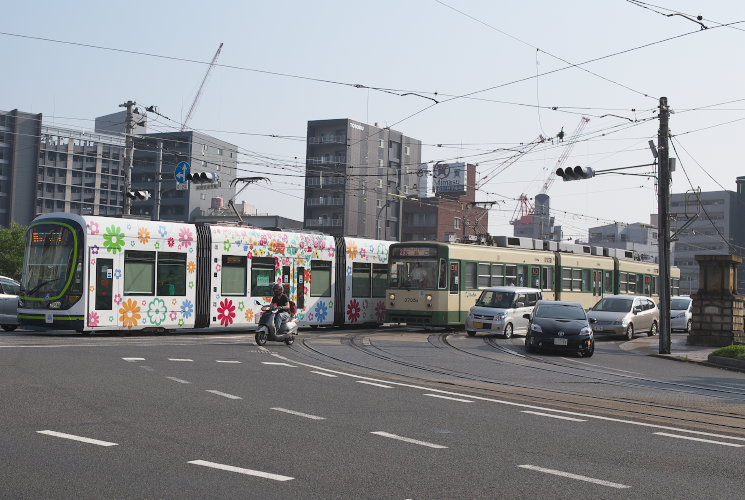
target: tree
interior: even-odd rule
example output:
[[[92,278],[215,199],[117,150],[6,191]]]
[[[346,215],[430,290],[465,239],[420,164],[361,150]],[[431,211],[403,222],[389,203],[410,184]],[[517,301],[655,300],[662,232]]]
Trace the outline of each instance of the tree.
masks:
[[[27,228],[18,224],[13,222],[10,228],[0,228],[0,257],[0,275],[6,276],[18,280],[20,280],[23,263],[25,243],[25,235]]]

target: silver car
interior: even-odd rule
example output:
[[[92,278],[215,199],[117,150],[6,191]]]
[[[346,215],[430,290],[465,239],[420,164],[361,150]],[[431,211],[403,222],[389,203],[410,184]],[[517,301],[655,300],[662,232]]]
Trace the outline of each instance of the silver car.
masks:
[[[523,316],[531,313],[537,301],[543,299],[541,290],[533,288],[503,286],[501,287],[491,287],[483,290],[475,305],[471,308],[466,320],[466,331],[469,336],[473,336],[477,333],[489,334],[501,334],[506,338],[512,337],[513,333],[526,334],[529,321]]]
[[[647,332],[650,337],[658,333],[659,317],[659,310],[654,302],[649,297],[628,295],[614,295],[603,298],[588,311],[588,317],[596,319],[592,328],[595,333],[609,333],[617,335],[622,335],[628,340],[633,339],[635,333],[642,332]]]
[[[18,303],[18,297],[20,289],[20,284],[11,278],[0,276],[0,325],[4,331],[12,331],[16,329],[18,325],[17,309]]]
[[[687,333],[691,333],[692,319],[692,299],[689,297],[671,297],[671,330],[676,330],[683,331]]]

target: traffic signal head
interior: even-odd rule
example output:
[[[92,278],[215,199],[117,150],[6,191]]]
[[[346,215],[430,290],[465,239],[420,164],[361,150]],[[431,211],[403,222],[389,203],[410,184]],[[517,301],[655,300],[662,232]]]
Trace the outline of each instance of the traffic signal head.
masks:
[[[212,183],[216,182],[216,175],[211,172],[200,172],[191,172],[186,175],[186,179],[193,182],[198,183]]]
[[[591,167],[587,167],[575,166],[576,167],[558,168],[556,171],[556,175],[560,177],[565,181],[570,181],[574,180],[587,179],[591,178],[595,176],[595,171]]]
[[[149,191],[143,190],[138,190],[134,191],[128,191],[126,194],[127,197],[131,199],[148,200],[151,198],[151,194]]]

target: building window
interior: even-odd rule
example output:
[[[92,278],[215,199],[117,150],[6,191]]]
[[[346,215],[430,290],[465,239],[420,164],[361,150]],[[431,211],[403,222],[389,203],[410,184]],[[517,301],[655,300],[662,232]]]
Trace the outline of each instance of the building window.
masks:
[[[456,217],[455,219],[454,217],[454,228],[457,229],[461,228],[461,219]]]
[[[404,150],[405,154],[406,155],[410,155],[410,148],[409,146],[405,146]]]

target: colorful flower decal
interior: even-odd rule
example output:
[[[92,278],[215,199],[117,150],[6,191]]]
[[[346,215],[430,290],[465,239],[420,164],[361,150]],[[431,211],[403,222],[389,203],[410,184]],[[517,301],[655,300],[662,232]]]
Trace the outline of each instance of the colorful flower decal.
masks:
[[[158,325],[162,324],[166,320],[167,308],[165,303],[161,298],[156,298],[150,302],[148,310],[147,315],[151,324]]]
[[[93,255],[97,255],[99,252],[100,248],[99,246],[94,244],[91,248],[91,252]]]
[[[262,246],[266,246],[268,242],[267,236],[266,238],[265,234],[263,237],[262,235],[259,241],[259,245]]]
[[[347,315],[348,319],[352,322],[357,322],[360,316],[361,310],[359,302],[356,299],[352,299],[349,303],[347,307]]]
[[[100,230],[99,225],[96,221],[92,221],[88,224],[88,228],[91,235],[95,235],[99,234]]]
[[[88,323],[90,327],[97,327],[99,324],[100,318],[98,313],[94,311],[89,314],[88,321]]]
[[[156,250],[160,249],[160,245],[161,246],[159,241],[156,241],[154,245],[154,247]]]
[[[316,305],[314,309],[317,320],[321,322],[325,321],[328,313],[328,307],[324,301],[319,301]]]
[[[194,311],[194,304],[189,300],[187,299],[182,302],[180,310],[184,318],[190,318],[192,315]]]
[[[91,259],[90,263],[91,265],[95,265],[96,263],[96,259],[94,258],[92,259]]]
[[[217,308],[218,314],[218,318],[223,326],[228,326],[233,323],[235,316],[235,307],[230,299],[226,299],[220,302],[220,307]]]
[[[106,231],[104,234],[104,245],[109,253],[115,254],[121,251],[125,243],[124,237],[125,237],[124,233],[121,231],[120,227],[112,225],[106,229]]]
[[[349,259],[353,259],[357,257],[358,253],[358,248],[356,244],[351,242],[347,248],[347,254]]]
[[[122,295],[120,294],[116,294],[114,297],[114,302],[117,306],[122,303]]]
[[[279,240],[273,240],[270,244],[270,250],[275,253],[282,255],[285,253],[286,247],[285,243]]]
[[[177,299],[175,298],[173,298],[171,302],[171,304],[175,306],[177,303]]]
[[[93,293],[95,291],[95,287],[94,285],[90,285],[89,288],[89,292]]]
[[[125,328],[131,329],[134,327],[138,326],[139,322],[142,317],[140,313],[141,310],[136,301],[132,299],[127,299],[119,310],[120,316],[120,320]]]
[[[179,248],[187,248],[191,246],[194,240],[192,232],[189,228],[182,228],[179,233]]]
[[[196,270],[196,265],[195,261],[189,261],[187,264],[187,271],[190,273],[194,273]]]
[[[239,301],[237,307],[239,311],[243,311],[245,309],[245,305],[244,301]]]
[[[130,246],[134,248],[136,244],[136,243],[133,239],[130,243]]]
[[[385,301],[379,301],[376,306],[375,309],[375,313],[376,317],[379,322],[383,322],[385,320],[386,312],[386,308]]]
[[[331,299],[328,303],[329,310],[333,309],[334,305],[334,303]]]
[[[215,268],[215,272],[221,272],[222,268],[222,265],[218,263],[219,264],[216,264]]]
[[[173,237],[169,237],[167,241],[169,247],[173,247],[175,245],[175,241]]]
[[[246,309],[245,316],[246,320],[250,322],[253,321],[254,317],[254,311],[250,309],[248,309],[247,311]]]
[[[313,321],[314,320],[314,316],[313,313],[309,313],[307,318],[309,321]]]
[[[367,258],[366,249],[364,248],[362,248],[359,250],[359,254],[362,259],[366,259]]]
[[[114,272],[114,276],[116,279],[120,279],[122,276],[122,270],[120,269],[116,269]]]
[[[194,287],[194,281],[190,281],[188,285],[190,289],[193,289]]]
[[[184,318],[179,318],[178,323],[178,324],[180,327],[184,326],[185,322]]]
[[[226,240],[223,245],[224,252],[225,251],[230,251],[232,246],[230,242]]]
[[[328,254],[330,258],[333,258],[335,255],[335,248],[332,246],[331,245],[328,249]]]
[[[138,238],[141,244],[146,244],[149,242],[150,238],[150,234],[149,230],[145,227],[141,227],[139,228],[138,229]]]
[[[163,238],[168,234],[166,227],[164,225],[160,225],[158,231],[162,239]]]
[[[171,311],[169,314],[170,321],[176,321],[177,317],[178,317],[178,313],[175,311]]]

